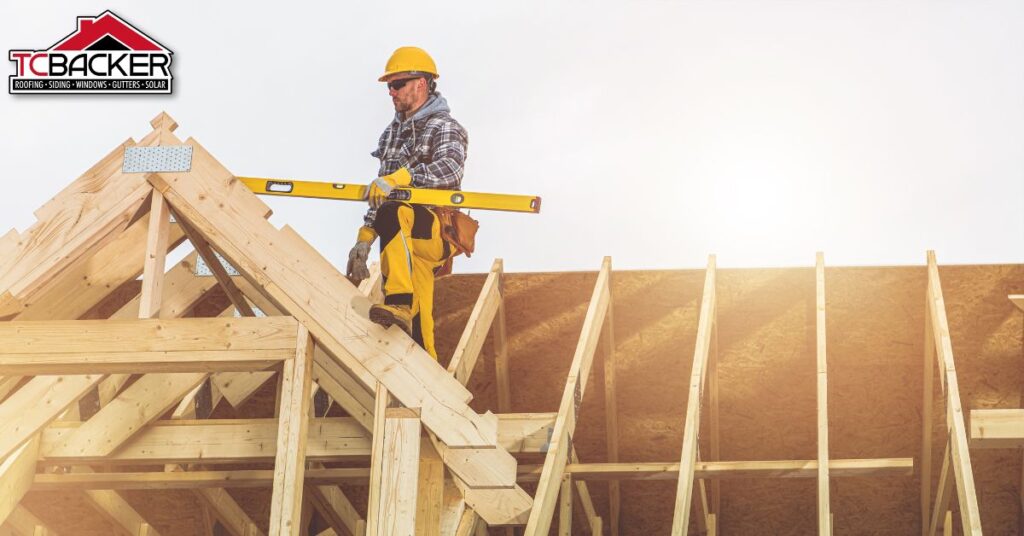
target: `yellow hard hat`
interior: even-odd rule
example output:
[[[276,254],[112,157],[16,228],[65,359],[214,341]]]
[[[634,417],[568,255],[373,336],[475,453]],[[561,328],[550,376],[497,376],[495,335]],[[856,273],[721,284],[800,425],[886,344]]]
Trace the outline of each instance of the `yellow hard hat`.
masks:
[[[382,83],[389,76],[397,73],[406,72],[412,72],[429,73],[435,78],[439,78],[436,66],[433,60],[427,52],[420,48],[416,47],[407,46],[396,49],[389,59],[385,68],[385,72],[379,79]]]

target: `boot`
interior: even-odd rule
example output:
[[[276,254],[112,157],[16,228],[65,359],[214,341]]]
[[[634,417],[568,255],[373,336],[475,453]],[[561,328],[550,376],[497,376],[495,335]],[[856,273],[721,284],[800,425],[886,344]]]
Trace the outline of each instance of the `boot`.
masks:
[[[373,322],[387,328],[393,325],[397,325],[404,331],[411,336],[412,334],[412,315],[410,306],[406,305],[395,305],[375,304],[370,308],[369,315],[369,319]]]

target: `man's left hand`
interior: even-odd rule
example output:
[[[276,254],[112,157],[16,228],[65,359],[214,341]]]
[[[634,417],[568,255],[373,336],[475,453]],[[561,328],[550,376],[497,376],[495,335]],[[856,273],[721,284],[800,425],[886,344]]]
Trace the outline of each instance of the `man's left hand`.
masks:
[[[370,206],[375,209],[380,207],[386,200],[392,189],[399,187],[410,186],[412,177],[408,169],[403,167],[393,173],[379,177],[369,185],[369,193],[368,198]]]

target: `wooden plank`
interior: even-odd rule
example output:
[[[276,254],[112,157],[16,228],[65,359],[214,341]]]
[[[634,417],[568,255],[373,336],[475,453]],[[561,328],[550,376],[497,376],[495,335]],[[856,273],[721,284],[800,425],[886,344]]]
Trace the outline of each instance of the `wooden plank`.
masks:
[[[57,536],[58,533],[46,525],[43,521],[33,514],[26,508],[19,505],[11,512],[6,521],[5,526],[9,526],[14,529],[15,534],[33,534],[36,527],[44,527],[47,532],[50,536]]]
[[[534,506],[530,512],[524,535],[529,536],[547,535],[550,529],[555,506],[557,502],[558,489],[571,449],[572,438],[577,421],[578,403],[582,400],[600,335],[607,313],[610,300],[609,281],[611,270],[611,257],[605,257],[594,288],[563,393],[549,448],[534,499]]]
[[[213,488],[196,489],[196,495],[201,497],[204,502],[210,507],[217,519],[233,536],[262,536],[263,533],[225,489],[218,486]],[[266,485],[272,485],[273,477],[273,471],[266,471],[268,476]],[[134,479],[137,483],[139,479]]]
[[[558,532],[559,536],[572,536],[572,477],[568,474],[564,474],[561,479],[560,489],[559,512],[559,519]]]
[[[718,351],[718,329],[716,321],[712,327],[712,336],[708,367],[708,406],[709,428],[709,453],[711,461],[721,460],[720,445],[720,417],[718,363],[719,358]],[[721,510],[721,486],[716,478],[710,482],[710,498],[711,504],[710,509],[713,514],[714,522],[717,523],[717,515]]]
[[[421,440],[419,461],[416,511],[415,520],[415,534],[439,534],[441,526],[441,510],[444,499],[445,477],[445,465],[429,438],[423,436]]]
[[[302,494],[306,461],[307,434],[311,401],[311,373],[313,362],[314,341],[305,327],[300,324],[297,330],[298,343],[293,361],[285,362],[282,373],[280,414],[274,470],[275,477],[271,506],[269,534],[299,536],[303,526],[295,522],[302,508]]]
[[[506,323],[506,314],[504,284],[503,259],[498,258],[493,262],[491,270],[498,273],[499,279],[498,289],[501,296],[495,318],[492,324],[492,343],[495,356],[495,367],[498,411],[502,413],[510,413],[512,408],[511,395],[511,387],[508,342]]]
[[[307,485],[308,496],[321,514],[339,535],[362,536],[360,525],[365,523],[358,511],[339,487],[335,485]],[[314,466],[311,470],[322,468]]]
[[[245,404],[254,393],[274,376],[275,372],[271,371],[248,372],[225,372],[212,374],[210,380],[217,388],[232,407],[238,408]]]
[[[984,410],[970,410],[970,448],[1017,448],[1024,447],[1024,409],[984,409]]]
[[[13,453],[0,463],[0,524],[2,524],[15,509],[32,485],[36,466],[35,461],[38,455],[39,442],[38,438],[34,437],[22,445]]]
[[[101,375],[86,375],[84,376],[36,376],[14,393],[0,405],[0,430],[4,430],[5,434],[0,434],[0,459],[7,458],[12,452],[54,420],[100,381]]]
[[[816,257],[816,352],[817,368],[816,372],[817,384],[817,422],[818,500],[818,534],[826,536],[831,535],[830,516],[829,445],[828,436],[827,381],[826,326],[826,310],[824,256],[822,252],[817,252]]]
[[[189,463],[255,463],[272,461],[276,454],[277,421],[273,419],[244,419],[156,421],[145,427],[111,455],[103,456],[100,449],[94,446],[82,451],[66,453],[58,449],[65,439],[84,424],[75,422],[55,423],[42,432],[41,461],[54,464],[81,464],[101,462],[111,465]],[[371,435],[352,417],[313,418],[309,425],[307,444],[307,458],[316,461],[366,461],[371,455]],[[546,451],[548,436],[553,428],[554,413],[541,414],[511,414],[498,416],[502,444],[515,453],[541,453]]]
[[[951,474],[950,440],[947,440],[945,451],[943,457],[943,463],[940,471],[935,500],[932,511],[932,516],[928,528],[928,534],[932,536],[936,535],[940,523],[942,523],[944,513],[948,511],[951,499],[953,493],[954,479]],[[944,532],[943,535],[948,535],[952,532]]]
[[[391,404],[391,397],[383,383],[377,383],[375,390],[374,423],[371,436],[372,440],[372,446],[369,487],[369,493],[366,519],[368,536],[374,536],[382,531],[384,514],[382,506],[381,493],[383,474],[383,461],[385,453],[385,424],[386,410]]]
[[[500,274],[492,270],[488,275],[472,310],[461,337],[454,351],[447,370],[461,383],[465,385],[475,366],[491,325],[501,301],[500,286]]]
[[[797,478],[817,478],[817,460],[773,460],[769,461],[700,461],[695,464],[695,478],[706,479]],[[565,469],[578,481],[623,480],[678,480],[680,463],[643,462],[639,463],[602,463],[568,464]],[[881,458],[877,459],[834,459],[829,461],[830,476],[834,478],[849,477],[884,477],[913,476],[914,458]],[[519,467],[519,482],[531,482],[539,480],[542,466],[523,465]]]
[[[254,317],[256,314],[223,266],[210,245],[202,235],[181,219],[179,219],[182,228],[187,238],[208,266],[214,277],[229,299],[243,317]]]
[[[158,532],[149,525],[117,492],[104,490],[91,490],[86,492],[84,496],[89,504],[113,524],[131,535],[139,535],[144,531],[151,536],[158,536]]]
[[[49,454],[58,458],[71,456],[75,453],[86,451],[95,452],[102,456],[108,456],[149,423],[159,418],[178,403],[186,394],[206,379],[207,373],[171,373],[167,374],[148,374],[141,377],[91,418],[52,447]]]
[[[167,196],[175,210],[210,241],[240,271],[267,291],[276,302],[306,325],[331,356],[339,360],[368,387],[380,379],[405,406],[422,408],[425,422],[449,446],[464,448],[493,448],[496,431],[496,420],[475,413],[465,405],[471,395],[422,350],[398,330],[387,331],[354,313],[350,304],[358,292],[340,273],[315,250],[300,240],[294,240],[265,221],[239,212],[235,202],[254,196],[225,169],[214,166],[211,158],[197,141],[190,139],[193,150],[193,169],[189,174],[148,176],[153,184]],[[379,349],[386,344],[390,350],[383,354]]]
[[[138,182],[101,215],[94,218],[86,218],[84,213],[68,212],[57,218],[40,223],[32,239],[21,242],[18,250],[9,257],[10,267],[0,278],[1,307],[0,317],[9,317],[21,312],[28,301],[61,273],[79,259],[97,251],[110,242],[131,223],[132,218],[153,189],[143,182]]]
[[[619,461],[618,410],[616,388],[616,369],[614,327],[614,303],[610,298],[607,316],[602,332],[602,350],[605,380],[604,390],[606,421],[606,448],[608,461],[614,463]],[[609,512],[610,532],[612,536],[618,536],[620,524],[620,514],[621,498],[620,485],[618,481],[613,480],[608,482]],[[609,280],[609,290],[612,284]]]
[[[475,534],[477,525],[479,522],[479,517],[471,508],[467,508],[464,513],[458,525],[455,535],[458,536],[471,536]]]
[[[950,431],[951,453],[962,527],[965,534],[979,536],[982,532],[981,523],[967,438],[950,335],[935,254],[930,250],[927,255],[929,278],[929,304],[931,308],[936,351],[943,369],[942,374],[945,378],[947,427]]]
[[[602,519],[598,516],[590,494],[588,486],[585,481],[573,478],[573,481],[580,499],[580,504],[585,514],[591,533],[600,536],[602,533]],[[572,453],[571,465],[581,463],[574,447]],[[567,471],[567,475],[572,474]]]
[[[274,483],[274,471],[268,469],[246,470],[154,471],[132,472],[56,473],[43,473],[36,475],[32,483],[32,491],[85,490],[212,490],[234,488],[272,488]],[[369,468],[307,469],[305,478],[307,486],[334,487],[343,484],[366,485],[369,478]]]
[[[157,318],[161,307],[163,291],[163,280],[165,269],[165,261],[169,242],[170,224],[170,216],[169,207],[162,194],[154,190],[152,194],[143,276],[138,317],[144,319]]]
[[[699,429],[700,407],[706,371],[706,364],[710,347],[712,327],[715,322],[717,301],[715,292],[716,268],[715,256],[711,255],[708,262],[702,298],[698,328],[689,384],[689,390],[680,463],[681,468],[678,482],[674,509],[672,531],[672,536],[684,536],[688,531],[695,466],[697,459],[697,434]]]
[[[390,535],[415,534],[417,509],[419,456],[421,436],[419,411],[407,408],[389,408],[385,410],[384,433],[384,443],[381,468],[380,493],[380,519],[376,534],[380,536]]]
[[[247,371],[263,371],[289,358],[280,350],[267,350],[183,351],[65,353],[0,355],[0,373],[15,375],[129,374],[174,373],[228,371],[242,372]]]
[[[935,352],[931,314],[930,297],[926,295],[924,315],[925,319],[924,342],[922,433],[921,463],[920,470],[921,477],[920,482],[921,528],[923,536],[928,536],[930,518],[932,463],[932,441],[934,385],[934,357]]]
[[[4,343],[0,350],[0,356],[71,353],[71,354],[209,351],[240,350],[293,350],[296,344],[295,337],[296,321],[288,317],[268,317],[264,318],[194,318],[139,320],[89,320],[14,322],[0,323],[0,338]]]
[[[1024,294],[1015,294],[1011,295],[1008,295],[1008,299],[1022,311],[1024,311]]]
[[[21,321],[75,319],[79,318],[126,282],[137,278],[143,271],[149,219],[142,218],[89,258],[79,261],[62,272],[59,278],[25,304],[25,310],[13,319]],[[172,224],[169,231],[168,252],[178,246],[183,239],[183,234],[178,224]],[[131,317],[137,317],[137,304],[132,310]],[[173,291],[165,285],[167,295]]]

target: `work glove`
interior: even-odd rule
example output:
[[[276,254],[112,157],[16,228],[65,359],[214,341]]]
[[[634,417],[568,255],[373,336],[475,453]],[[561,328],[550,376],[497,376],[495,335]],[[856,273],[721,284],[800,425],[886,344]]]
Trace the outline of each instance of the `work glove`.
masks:
[[[360,282],[369,277],[369,272],[367,263],[371,245],[376,238],[376,232],[370,227],[363,225],[358,231],[356,244],[350,251],[346,271],[346,276],[354,285],[358,286]]]
[[[368,198],[370,206],[375,209],[380,207],[387,199],[392,190],[397,187],[405,187],[411,185],[412,177],[408,169],[403,167],[393,173],[379,177],[370,184]]]
[[[356,243],[350,251],[347,264],[346,275],[350,282],[357,286],[365,279],[369,277],[369,272],[367,264],[371,246],[370,242],[363,242],[361,241]]]

